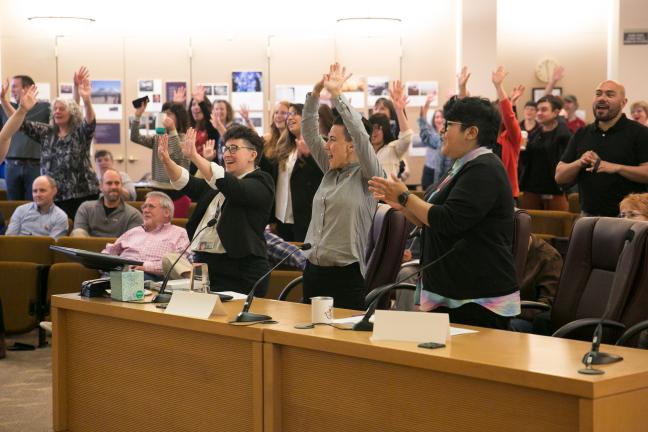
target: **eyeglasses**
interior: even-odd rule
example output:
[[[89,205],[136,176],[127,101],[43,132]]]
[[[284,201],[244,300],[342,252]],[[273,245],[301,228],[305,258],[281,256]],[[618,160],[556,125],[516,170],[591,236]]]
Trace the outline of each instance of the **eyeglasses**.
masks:
[[[285,115],[288,117],[299,116],[301,116],[301,114],[297,112],[289,112]]]
[[[455,121],[451,121],[446,119],[444,121],[444,125],[443,130],[446,131],[447,131],[449,125],[455,125],[453,124],[460,125],[465,125],[464,123]]]
[[[255,148],[243,146],[233,145],[225,145],[224,148],[224,152],[227,151],[229,151],[231,155],[232,155],[236,154],[239,149],[243,148],[251,150],[256,150]]]

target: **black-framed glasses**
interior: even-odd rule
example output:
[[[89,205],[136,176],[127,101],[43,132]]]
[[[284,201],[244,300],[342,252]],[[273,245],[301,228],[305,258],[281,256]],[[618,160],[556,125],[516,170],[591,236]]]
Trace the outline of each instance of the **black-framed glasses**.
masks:
[[[252,147],[233,145],[225,145],[224,148],[223,152],[228,151],[229,151],[231,155],[232,155],[236,154],[239,149],[243,148],[251,150],[256,150],[256,149]]]
[[[444,121],[444,125],[443,130],[446,131],[447,131],[449,125],[455,125],[453,124],[460,125],[465,125],[465,124],[461,122],[453,121],[445,119]]]

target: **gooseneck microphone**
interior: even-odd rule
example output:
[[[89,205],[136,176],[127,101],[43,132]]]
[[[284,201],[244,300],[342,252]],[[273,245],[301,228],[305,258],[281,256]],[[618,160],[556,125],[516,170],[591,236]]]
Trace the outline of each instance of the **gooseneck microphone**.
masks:
[[[624,284],[632,272],[630,268],[621,268],[617,265],[607,302],[605,310],[595,329],[593,336],[591,349],[583,357],[582,362],[586,367],[577,371],[582,374],[596,375],[603,374],[603,370],[592,368],[592,364],[608,364],[622,361],[624,357],[614,354],[600,352],[600,346],[603,334],[603,324],[605,323],[611,307],[611,300],[617,286]],[[624,245],[621,253],[619,257],[620,262],[626,251],[627,248],[634,238],[635,233],[632,229],[628,229],[625,235]],[[632,265],[629,261],[627,265]]]
[[[195,234],[193,239],[184,249],[166,273],[160,288],[159,293],[152,301],[154,303],[170,303],[171,294],[165,292],[165,290],[169,280],[171,272],[176,265],[187,250],[199,236],[202,231],[208,228],[212,227],[216,224],[218,220],[217,218],[213,218],[207,222],[208,223]]]
[[[260,314],[250,313],[249,310],[257,288],[263,280],[282,264],[291,256],[298,251],[303,250],[308,250],[312,247],[310,243],[305,243],[288,254],[267,272],[256,281],[252,287],[247,297],[241,312],[237,316],[231,323],[268,321],[273,319],[269,316]]]
[[[377,288],[370,293],[369,296],[375,296],[369,305],[361,321],[353,325],[352,330],[363,331],[373,331],[373,323],[370,322],[370,318],[374,313],[381,298],[395,287],[399,285],[404,281],[416,275],[420,275],[425,270],[430,267],[439,263],[449,255],[459,249],[465,242],[465,240],[461,239],[454,244],[451,248],[436,259],[424,265],[416,272],[412,274],[409,274],[393,283]]]

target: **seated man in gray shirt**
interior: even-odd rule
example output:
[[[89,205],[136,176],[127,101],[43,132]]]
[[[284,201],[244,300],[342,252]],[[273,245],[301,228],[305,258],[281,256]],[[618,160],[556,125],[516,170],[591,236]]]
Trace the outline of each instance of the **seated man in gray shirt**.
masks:
[[[95,170],[97,174],[97,178],[100,180],[105,170],[114,168],[114,161],[112,153],[106,150],[97,150],[94,155],[95,163]],[[121,195],[124,200],[129,201],[137,201],[137,196],[134,183],[126,172],[119,171],[121,177],[122,183]]]
[[[39,176],[34,181],[32,187],[33,202],[22,205],[16,208],[12,216],[7,230],[5,235],[18,235],[49,236],[56,239],[67,234],[68,230],[68,219],[66,213],[54,204],[53,200],[57,192],[57,186],[55,180],[48,176]]]
[[[97,201],[87,201],[81,204],[75,216],[74,227],[71,236],[111,237],[118,237],[127,231],[143,223],[142,216],[138,210],[124,202],[121,196],[122,185],[120,173],[113,169],[106,169],[103,174],[100,187],[102,195]]]

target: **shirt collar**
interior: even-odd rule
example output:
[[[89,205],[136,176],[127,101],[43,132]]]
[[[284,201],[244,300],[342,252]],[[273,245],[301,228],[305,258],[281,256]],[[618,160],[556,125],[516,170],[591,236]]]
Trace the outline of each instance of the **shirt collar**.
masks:
[[[152,233],[155,232],[160,232],[172,223],[168,222],[163,224],[150,231],[146,231],[144,225],[141,225],[142,228],[144,232]]]
[[[622,113],[622,114],[615,124],[605,131],[602,130],[599,126],[599,120],[595,120],[595,127],[598,132],[605,133],[613,133],[623,128],[630,120],[626,117],[624,113]]]

